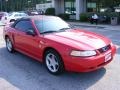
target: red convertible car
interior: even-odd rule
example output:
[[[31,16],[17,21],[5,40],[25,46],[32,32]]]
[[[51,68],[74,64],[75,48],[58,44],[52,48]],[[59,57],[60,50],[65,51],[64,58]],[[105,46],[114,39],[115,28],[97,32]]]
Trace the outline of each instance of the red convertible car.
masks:
[[[101,35],[91,32],[79,29],[74,28],[58,17],[52,16],[32,16],[30,17],[22,18],[16,21],[11,25],[7,26],[5,26],[4,31],[4,38],[6,42],[6,47],[9,52],[19,51],[35,59],[44,63],[46,67],[49,72],[55,75],[62,73],[64,70],[78,72],[87,72],[99,69],[103,67],[107,64],[111,62],[116,51],[116,48],[114,44],[107,38]]]

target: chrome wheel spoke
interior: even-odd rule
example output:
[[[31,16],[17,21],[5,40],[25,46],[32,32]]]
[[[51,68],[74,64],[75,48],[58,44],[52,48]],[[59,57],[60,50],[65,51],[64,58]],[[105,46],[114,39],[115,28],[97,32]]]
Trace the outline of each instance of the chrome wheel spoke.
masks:
[[[48,59],[51,63],[52,61],[52,59],[48,56],[47,57],[47,61]]]
[[[53,65],[53,69],[55,72],[58,68],[58,65]]]
[[[51,62],[48,61],[48,66],[51,67],[52,66]]]

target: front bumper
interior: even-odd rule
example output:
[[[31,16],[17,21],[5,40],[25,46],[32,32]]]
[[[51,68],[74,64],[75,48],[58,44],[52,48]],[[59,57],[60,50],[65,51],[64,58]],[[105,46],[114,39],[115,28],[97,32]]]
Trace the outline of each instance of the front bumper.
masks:
[[[96,56],[89,57],[83,58],[85,57],[81,58],[83,57],[75,57],[69,56],[64,58],[64,62],[65,68],[67,71],[82,72],[88,72],[93,71],[99,69],[103,67],[112,61],[114,56],[116,52],[116,47],[114,46],[112,46],[110,50],[106,52]],[[106,61],[105,60],[105,56],[110,53],[111,51],[111,59],[110,59]]]

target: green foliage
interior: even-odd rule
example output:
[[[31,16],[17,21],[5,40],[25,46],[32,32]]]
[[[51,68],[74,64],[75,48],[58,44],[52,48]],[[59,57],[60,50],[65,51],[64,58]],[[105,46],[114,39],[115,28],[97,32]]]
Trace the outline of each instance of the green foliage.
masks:
[[[60,14],[57,16],[65,20],[69,20],[70,19],[70,15],[68,14]]]
[[[48,8],[45,13],[45,15],[55,15],[55,8]]]
[[[81,13],[80,16],[80,21],[83,22],[84,22],[88,21],[88,17],[87,13]]]
[[[80,21],[83,22],[88,22],[93,14],[95,13],[91,12],[87,13],[89,12],[85,13],[81,13],[80,16]]]
[[[113,12],[112,12],[107,15],[110,17],[119,17],[119,13]]]
[[[0,0],[2,2],[0,2],[2,6],[0,6],[1,8],[1,11],[9,11],[7,12],[16,11],[21,11],[25,10],[29,8],[32,9],[34,7],[36,7],[36,4],[46,3],[48,1],[44,0],[7,0],[9,1],[5,0]]]

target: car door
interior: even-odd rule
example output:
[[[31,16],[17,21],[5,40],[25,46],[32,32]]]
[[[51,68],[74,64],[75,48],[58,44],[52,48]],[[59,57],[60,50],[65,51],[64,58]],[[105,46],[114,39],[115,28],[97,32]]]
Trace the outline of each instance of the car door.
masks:
[[[40,58],[40,54],[39,43],[40,40],[34,29],[34,28],[30,20],[22,20],[20,21],[14,26],[16,30],[16,33],[14,37],[16,48],[21,51],[36,58]],[[30,30],[33,30],[31,31],[35,33],[35,35],[31,35],[26,33]]]

